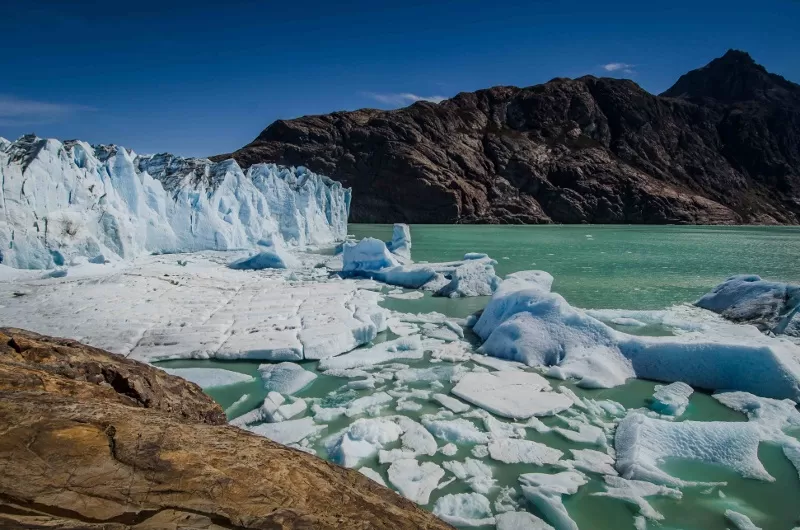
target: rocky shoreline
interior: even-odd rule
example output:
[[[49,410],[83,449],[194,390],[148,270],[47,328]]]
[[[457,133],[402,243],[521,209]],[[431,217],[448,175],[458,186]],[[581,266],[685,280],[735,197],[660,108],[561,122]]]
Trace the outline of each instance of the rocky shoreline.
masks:
[[[387,529],[442,529],[451,527],[402,497],[358,473],[228,425],[222,409],[195,385],[156,368],[70,340],[47,337],[14,328],[1,328],[0,333],[0,501],[0,527],[23,528],[157,529],[180,528],[214,529],[233,528],[272,529],[312,528]]]

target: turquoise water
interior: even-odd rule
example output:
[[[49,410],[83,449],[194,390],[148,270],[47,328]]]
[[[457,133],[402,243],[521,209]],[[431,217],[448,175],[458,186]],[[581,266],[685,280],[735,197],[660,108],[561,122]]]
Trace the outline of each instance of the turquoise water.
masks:
[[[554,290],[564,295],[574,306],[589,308],[660,309],[694,300],[731,274],[754,273],[769,278],[800,282],[800,229],[786,228],[572,226],[411,226],[414,261],[443,261],[461,258],[466,251],[486,252],[497,260],[498,274],[528,269],[545,269],[555,277]],[[685,480],[729,482],[720,489],[684,488],[682,500],[654,496],[648,501],[666,517],[659,526],[650,521],[648,528],[699,530],[723,530],[730,527],[722,515],[727,508],[747,514],[764,530],[789,530],[800,522],[797,502],[800,498],[800,478],[778,447],[762,443],[759,457],[776,482],[749,480],[723,469],[690,462],[668,462],[663,469]],[[576,494],[563,498],[567,509],[582,530],[612,530],[632,528],[636,507],[618,500],[591,495],[604,489],[600,477],[590,474],[592,480]],[[261,404],[266,393],[257,377],[258,362],[173,361],[161,364],[172,367],[216,366],[256,376],[256,381],[207,391],[226,409],[246,393],[249,398],[228,411],[233,418]],[[384,307],[412,313],[438,311],[457,318],[484,308],[487,298],[455,299],[426,297],[416,300],[385,299]],[[551,381],[554,386],[565,384],[581,397],[616,400],[627,408],[646,407],[655,383],[634,379],[621,387],[604,390],[586,390],[558,381]],[[719,404],[708,394],[696,392],[683,419],[706,421],[746,421],[746,417]],[[369,394],[371,390],[342,391],[348,380],[321,375],[297,396],[310,398],[349,399]],[[559,468],[503,464],[487,459],[499,486],[516,486],[519,474],[530,472],[558,472]],[[591,446],[569,442],[553,433],[541,434],[529,429],[528,438],[565,451]],[[387,241],[391,234],[391,225],[351,225],[350,232],[358,237],[373,236]],[[459,480],[432,494],[429,510],[441,495],[471,491]],[[421,457],[420,461],[462,460],[470,455],[470,447],[461,447],[454,457]],[[421,411],[400,413],[413,418],[439,410],[433,403],[424,403]],[[330,422],[325,436],[345,427],[352,420],[344,418]],[[362,463],[376,470],[386,479],[388,464],[382,466],[374,459]],[[417,367],[432,366],[429,359],[404,363]],[[313,447],[322,458],[327,456],[320,440]],[[546,425],[559,425],[557,418],[544,418]],[[317,362],[306,362],[304,368],[315,371]],[[386,331],[375,342],[395,337]],[[494,502],[498,489],[486,496]],[[441,391],[447,392],[451,386],[448,382]]]

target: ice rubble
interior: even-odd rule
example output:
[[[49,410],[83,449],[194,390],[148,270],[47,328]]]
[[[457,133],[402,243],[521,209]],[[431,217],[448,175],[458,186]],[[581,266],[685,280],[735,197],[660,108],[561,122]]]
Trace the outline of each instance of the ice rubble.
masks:
[[[182,158],[167,154],[140,156],[119,146],[94,146],[78,141],[63,142],[24,135],[15,142],[0,147],[0,205],[0,245],[3,264],[19,268],[50,268],[70,263],[77,256],[129,259],[143,253],[186,252],[248,248],[271,237],[296,245],[322,244],[344,239],[351,195],[340,184],[302,168],[283,168],[270,164],[256,164],[244,173],[234,160],[213,163],[206,159]]]
[[[763,280],[758,275],[738,275],[729,278],[697,301],[695,305],[715,312],[732,321],[753,323],[763,330],[778,334],[784,333],[800,337],[800,286]]]
[[[254,381],[254,377],[238,372],[223,369],[213,368],[176,368],[170,369],[168,368],[163,370],[172,375],[180,377],[198,385],[203,389],[207,389]]]
[[[686,459],[724,466],[746,477],[769,481],[774,481],[758,459],[758,449],[761,438],[759,428],[748,422],[707,422],[689,421],[675,422],[649,418],[639,413],[632,413],[620,422],[615,434],[616,468],[624,478],[639,480],[675,487],[686,486],[687,482],[672,476],[657,467],[666,459]]]
[[[452,297],[483,296],[491,295],[502,281],[494,272],[495,261],[485,256],[479,257],[466,257],[460,261],[440,263],[412,264],[409,255],[393,253],[389,248],[404,248],[402,241],[410,240],[410,234],[406,225],[400,228],[395,224],[395,232],[393,240],[388,247],[384,242],[374,238],[365,238],[360,241],[345,241],[343,246],[341,275],[345,277],[366,277],[388,284],[413,289],[423,289],[434,292],[434,296]],[[398,229],[406,235],[398,235]]]
[[[522,275],[517,280],[503,282],[473,326],[473,330],[484,342],[479,351],[501,358],[523,362],[531,366],[547,366],[552,377],[579,377],[581,386],[605,388],[619,385],[629,378],[636,377],[672,382],[681,381],[701,388],[741,390],[768,397],[800,399],[800,348],[788,341],[767,337],[746,326],[717,323],[715,328],[676,336],[656,337],[637,336],[618,332],[602,322],[569,305],[563,297],[551,292],[540,281],[532,281]]]
[[[258,247],[258,253],[244,258],[239,259],[229,264],[229,267],[233,269],[256,270],[272,268],[273,269],[280,269],[297,268],[299,264],[298,260],[289,253],[282,243],[269,238],[268,240],[261,240],[257,243]]]

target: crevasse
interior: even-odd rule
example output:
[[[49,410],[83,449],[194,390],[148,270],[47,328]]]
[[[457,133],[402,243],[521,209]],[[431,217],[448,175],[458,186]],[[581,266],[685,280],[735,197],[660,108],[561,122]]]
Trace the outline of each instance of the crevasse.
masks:
[[[233,159],[215,163],[206,159],[184,158],[168,154],[141,156],[120,146],[91,146],[84,142],[43,139],[30,135],[11,143],[0,138],[0,258],[4,265],[20,268],[48,268],[68,264],[78,257],[93,259],[129,259],[141,254],[251,248],[261,240],[276,238],[291,246],[322,245],[345,239],[351,192],[332,180],[301,167],[288,168],[270,164],[256,164],[244,172]]]

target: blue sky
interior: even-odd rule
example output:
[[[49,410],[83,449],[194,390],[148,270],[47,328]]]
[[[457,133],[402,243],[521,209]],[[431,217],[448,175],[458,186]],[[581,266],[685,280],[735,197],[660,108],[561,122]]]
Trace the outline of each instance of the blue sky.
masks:
[[[561,76],[608,75],[631,78],[654,94],[666,89],[684,72],[703,65],[732,47],[748,51],[761,64],[795,82],[800,82],[800,4],[799,0],[658,2],[544,1],[347,1],[226,1],[222,6],[204,2],[139,1],[127,3],[64,2],[0,0],[0,135],[12,139],[30,131],[42,136],[120,144],[142,153],[170,151],[181,155],[204,156],[230,151],[249,142],[274,119],[366,107],[393,108],[410,103],[415,98],[438,98],[500,84],[528,86]]]

